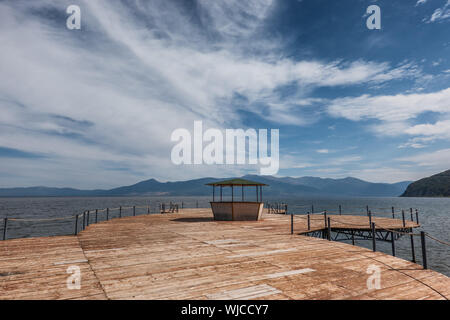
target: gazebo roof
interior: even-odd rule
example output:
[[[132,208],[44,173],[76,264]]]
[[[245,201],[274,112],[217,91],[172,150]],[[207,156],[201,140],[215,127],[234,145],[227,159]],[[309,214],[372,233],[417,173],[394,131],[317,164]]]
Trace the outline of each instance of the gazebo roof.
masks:
[[[214,182],[206,184],[206,185],[215,186],[267,186],[267,184],[242,179],[236,178],[238,179],[231,179],[222,181]]]

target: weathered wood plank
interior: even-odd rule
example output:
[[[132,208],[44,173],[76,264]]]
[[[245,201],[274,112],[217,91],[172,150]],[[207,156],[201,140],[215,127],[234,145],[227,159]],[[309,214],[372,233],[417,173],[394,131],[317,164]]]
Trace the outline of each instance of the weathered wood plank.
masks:
[[[263,221],[213,221],[211,211],[207,209],[183,209],[180,213],[148,215],[109,220],[88,227],[77,236],[9,240],[0,243],[0,299],[209,299],[389,299],[441,299],[450,296],[450,279],[432,270],[424,270],[419,265],[381,253],[343,243],[297,235],[308,230],[306,216],[294,218],[294,235],[290,235],[290,216],[265,214]],[[66,289],[67,269],[71,265],[80,266],[82,281],[81,290],[70,290]],[[337,227],[346,223],[355,224],[354,228],[368,229],[368,217],[330,215]],[[367,289],[367,268],[371,265],[379,266],[381,273],[381,290]],[[384,228],[402,228],[402,220],[374,217],[372,221]],[[316,231],[324,228],[324,220],[322,215],[311,215],[311,227]],[[413,222],[407,221],[407,227],[418,226]]]

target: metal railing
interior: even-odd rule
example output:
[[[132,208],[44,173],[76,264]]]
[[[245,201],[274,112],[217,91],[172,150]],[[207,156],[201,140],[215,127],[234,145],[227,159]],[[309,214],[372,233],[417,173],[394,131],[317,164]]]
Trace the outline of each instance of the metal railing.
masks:
[[[377,245],[376,241],[377,239],[376,234],[379,229],[387,232],[391,235],[388,241],[386,236],[384,241],[392,242],[392,255],[396,257],[395,239],[397,234],[397,238],[404,235],[409,235],[411,240],[411,248],[412,262],[416,263],[416,256],[413,236],[420,236],[423,268],[428,269],[426,246],[426,237],[427,237],[439,243],[450,247],[450,243],[435,237],[424,231],[420,231],[420,233],[412,233],[412,227],[406,227],[405,210],[402,210],[402,226],[400,230],[396,230],[379,226],[377,226],[375,222],[372,221],[372,217],[373,213],[367,207],[367,214],[369,218],[370,235],[371,235],[370,239],[372,242],[372,249],[375,253]],[[332,240],[331,233],[333,230],[332,225],[332,221],[340,224],[341,225],[347,225],[353,227],[368,227],[368,224],[359,224],[348,222],[346,222],[327,216],[330,212],[325,210],[312,216],[317,216],[322,213],[323,217],[313,218],[311,217],[312,215],[308,212],[306,217],[291,213],[291,220],[290,218],[291,226],[291,234],[294,234],[294,216],[303,219],[307,219],[307,230],[311,231],[311,220],[324,220],[324,228],[321,229],[326,233],[326,239],[330,241]],[[418,211],[417,208],[415,211],[416,223],[419,224]],[[413,209],[410,209],[411,219],[414,223]],[[392,206],[392,213],[394,220],[395,218],[394,209]],[[340,212],[341,214],[341,206],[339,206]],[[342,227],[338,225],[336,228]]]
[[[11,222],[27,222],[34,223],[64,221],[73,221],[73,231],[65,233],[66,236],[72,234],[76,235],[81,231],[91,224],[95,224],[102,221],[107,221],[113,218],[121,218],[127,216],[131,213],[133,216],[145,214],[168,213],[174,213],[179,211],[179,205],[175,203],[171,202],[167,205],[164,203],[159,203],[159,207],[158,210],[152,210],[151,204],[144,206],[118,206],[120,207],[97,209],[87,210],[81,213],[65,217],[45,218],[23,217],[7,217],[3,218],[2,240],[8,240],[8,229]]]

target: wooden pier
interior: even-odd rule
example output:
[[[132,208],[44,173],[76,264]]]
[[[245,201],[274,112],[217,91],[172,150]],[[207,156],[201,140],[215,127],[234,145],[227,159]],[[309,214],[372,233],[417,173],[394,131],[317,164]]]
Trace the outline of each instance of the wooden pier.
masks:
[[[450,278],[431,270],[425,270],[420,265],[382,253],[340,242],[301,235],[312,230],[323,230],[326,222],[320,215],[313,215],[308,228],[306,216],[293,216],[293,234],[291,234],[291,217],[287,215],[264,214],[262,221],[213,221],[211,209],[180,209],[179,213],[145,215],[119,218],[90,225],[76,236],[65,236],[19,239],[0,241],[0,299],[448,299],[450,295]],[[369,228],[368,216],[329,216],[333,228],[353,224],[353,228]],[[402,220],[374,217],[371,221],[381,228],[402,230],[405,226]],[[70,275],[66,270],[71,266],[78,266],[81,272],[81,289],[68,289],[67,280]],[[370,265],[380,268],[380,289],[369,289],[366,282],[370,276],[367,272]],[[418,227],[416,222],[406,221],[406,228]]]

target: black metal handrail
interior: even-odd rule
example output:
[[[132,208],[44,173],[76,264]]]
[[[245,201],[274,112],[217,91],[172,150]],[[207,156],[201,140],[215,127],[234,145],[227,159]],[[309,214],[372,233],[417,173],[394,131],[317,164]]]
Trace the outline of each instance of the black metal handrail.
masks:
[[[113,210],[118,212],[118,218],[123,218],[123,210],[132,209],[133,216],[136,216],[136,209],[146,209],[146,214],[157,213],[172,213],[179,212],[179,204],[171,202],[168,206],[169,211],[165,211],[166,203],[159,203],[159,211],[152,211],[150,204],[145,206],[118,206],[120,207],[97,209],[87,210],[82,213],[64,217],[46,218],[22,217],[7,217],[3,218],[3,225],[2,240],[7,240],[8,223],[13,221],[22,222],[40,222],[61,221],[74,220],[74,228],[72,233],[66,233],[77,235],[81,227],[81,231],[91,224],[99,223],[99,214],[103,214],[105,218],[103,221],[107,221],[110,220],[110,214]],[[183,203],[181,207],[185,207]]]

